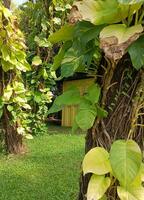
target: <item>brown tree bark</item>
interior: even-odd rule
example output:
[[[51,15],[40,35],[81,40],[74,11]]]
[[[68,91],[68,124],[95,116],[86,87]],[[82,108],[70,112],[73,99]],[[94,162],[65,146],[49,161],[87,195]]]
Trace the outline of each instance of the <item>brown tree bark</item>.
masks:
[[[23,136],[17,133],[18,124],[17,123],[13,124],[10,123],[10,114],[8,110],[6,109],[6,105],[4,108],[3,118],[3,122],[2,122],[5,135],[5,144],[7,153],[16,154],[21,154],[25,152],[25,149],[23,143]]]
[[[3,0],[4,6],[9,9],[10,9],[11,1],[12,0]]]
[[[112,67],[107,65],[104,60],[103,63],[99,68],[98,77],[103,77],[96,80],[101,85],[102,91],[101,104],[108,112],[107,118],[103,119],[96,119],[93,128],[87,132],[85,148],[85,154],[92,148],[97,146],[101,146],[105,148],[109,151],[110,147],[114,140],[121,139],[126,139],[132,129],[132,124],[135,116],[135,107],[138,107],[137,102],[134,104],[135,96],[140,96],[142,102],[144,102],[144,88],[143,93],[140,94],[139,91],[143,90],[139,87],[143,85],[142,80],[143,74],[134,70],[131,64],[129,57],[126,55],[117,65],[113,70]],[[80,190],[78,200],[86,200],[86,196],[88,184],[91,174],[85,176],[81,175],[80,182]],[[143,151],[144,149],[143,145],[144,135],[144,127],[136,127],[132,135],[131,139],[134,139],[140,146]],[[144,124],[144,116],[142,116],[136,120],[138,120],[139,124]],[[100,67],[103,65],[105,66],[105,71],[104,67]],[[111,79],[108,78],[111,76]],[[141,111],[143,111],[143,107]]]

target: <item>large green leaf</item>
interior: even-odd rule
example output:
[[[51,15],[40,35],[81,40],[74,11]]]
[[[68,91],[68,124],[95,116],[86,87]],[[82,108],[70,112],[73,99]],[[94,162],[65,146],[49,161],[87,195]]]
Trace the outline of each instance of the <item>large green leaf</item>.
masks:
[[[100,96],[101,90],[99,85],[95,84],[92,85],[88,88],[87,93],[85,96],[86,99],[90,100],[92,104],[98,103]]]
[[[138,145],[132,140],[124,141],[126,140],[119,140],[115,142],[114,142],[111,148],[110,153],[110,160],[112,168],[113,171],[115,176],[119,181],[122,186],[126,187],[130,186],[129,185],[135,178],[139,172],[141,165],[142,158],[141,151]]]
[[[85,155],[82,165],[82,166],[84,174],[91,173],[98,175],[103,175],[108,173],[112,170],[111,169],[109,158],[109,154],[105,149],[100,147],[97,147],[92,149]]]
[[[92,107],[88,109],[81,109],[77,114],[75,120],[76,118],[76,122],[81,129],[83,130],[87,130],[93,126],[96,116],[97,113],[95,107],[92,108]]]
[[[110,24],[119,22],[123,19],[125,19],[128,15],[134,13],[137,7],[131,8],[131,12],[129,12],[129,5],[123,5],[118,3],[117,0],[96,0],[98,1],[92,0],[82,0],[84,1],[79,1],[74,3],[75,7],[76,5],[81,15],[84,20],[89,21],[97,25],[104,24]],[[140,7],[139,5],[137,9],[141,8]]]
[[[91,178],[88,185],[87,198],[87,200],[96,200],[102,198],[105,193],[110,185],[110,181],[111,182],[109,177],[104,178],[106,177],[104,176],[99,176],[94,174]]]
[[[92,105],[91,101],[85,98],[85,94],[81,99],[79,106],[79,110],[84,110],[89,109],[87,110],[91,109],[95,111],[96,113],[96,107],[93,105]]]
[[[73,86],[61,95],[56,98],[52,106],[49,110],[48,114],[60,111],[60,109],[61,111],[63,107],[67,105],[75,105],[79,104],[81,99],[79,89]]]
[[[103,25],[97,26],[87,21],[80,21],[80,22],[76,24],[75,28],[74,37],[79,39],[84,47],[89,41],[90,41],[94,39],[98,39],[99,34],[103,27],[104,29],[104,26]]]
[[[68,41],[67,42],[63,44],[63,45],[60,49],[58,54],[55,56],[54,61],[52,68],[53,71],[54,69],[54,71],[58,69],[61,65],[61,63],[67,50],[71,47],[71,43],[72,42]]]
[[[81,100],[79,89],[77,87],[73,86],[70,88],[61,95],[57,97],[56,102],[57,105],[76,105],[80,103],[80,98]]]
[[[71,41],[67,41],[62,47],[59,52],[57,56],[55,57],[53,67],[54,70],[61,66],[62,77],[67,77],[73,75],[73,74],[75,71],[79,71],[84,67],[84,63],[86,63],[88,66],[91,62],[91,61],[93,54],[95,50],[95,46],[94,49],[91,44],[90,47],[86,46],[88,42],[89,42],[94,39],[98,38],[98,36],[103,26],[96,26],[89,22],[83,21],[77,24],[74,29],[74,42],[72,48],[71,45],[72,45]],[[83,55],[84,53],[84,57]]]
[[[118,0],[119,3],[124,4],[132,4],[143,3],[144,1],[144,0]]]
[[[80,65],[82,65],[83,59],[83,55],[78,56],[77,53],[77,52],[74,48],[70,48],[66,53],[63,60],[62,59],[61,68],[61,77],[68,77],[73,75],[76,70],[77,70]]]
[[[133,66],[138,70],[142,67],[144,67],[144,35],[142,36],[131,45],[128,49],[128,51],[130,55],[132,62]]]
[[[69,25],[64,25],[61,29],[56,32],[49,37],[49,41],[53,43],[57,43],[61,41],[66,41],[71,40],[73,39],[74,27],[75,26]]]
[[[143,200],[144,198],[144,187],[140,186],[142,187],[134,187],[128,188],[126,191],[126,189],[122,187],[118,187],[117,192],[118,192],[118,196],[119,196],[121,200]]]
[[[49,109],[48,114],[55,113],[61,111],[63,107],[62,105],[57,105],[55,102],[55,100],[51,108]]]

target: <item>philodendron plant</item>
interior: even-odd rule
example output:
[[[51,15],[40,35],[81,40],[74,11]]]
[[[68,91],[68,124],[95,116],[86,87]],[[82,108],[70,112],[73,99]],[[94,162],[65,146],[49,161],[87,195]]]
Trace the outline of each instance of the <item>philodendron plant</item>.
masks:
[[[105,149],[101,147],[96,147],[90,150],[85,156],[82,165],[84,175],[90,173],[92,173],[89,183],[87,193],[87,200],[104,200],[109,199],[112,194],[113,199],[117,199],[117,195],[121,200],[144,200],[144,188],[142,184],[144,181],[144,164],[142,161],[142,154],[140,149],[138,145],[135,141],[131,140],[117,140],[112,144],[109,154]]]

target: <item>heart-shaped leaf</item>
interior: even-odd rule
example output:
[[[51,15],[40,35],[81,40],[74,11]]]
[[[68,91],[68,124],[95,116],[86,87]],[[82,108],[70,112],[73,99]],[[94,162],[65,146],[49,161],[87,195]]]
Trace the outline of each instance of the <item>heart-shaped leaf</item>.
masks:
[[[70,88],[61,95],[56,98],[52,106],[49,110],[48,114],[49,114],[60,111],[60,109],[61,111],[63,107],[67,105],[75,105],[79,104],[81,99],[79,89],[77,87],[73,86]]]
[[[111,180],[110,179],[109,177],[104,178],[106,177],[104,176],[99,176],[94,174],[94,176],[93,174],[89,182],[87,194],[87,200],[94,200],[101,199],[110,185]]]
[[[101,91],[100,86],[96,84],[94,84],[90,86],[87,91],[87,94],[85,95],[86,99],[90,100],[93,104],[98,103]]]
[[[81,129],[83,130],[87,130],[93,126],[97,112],[96,114],[95,106],[94,105],[92,110],[92,108],[88,109],[83,109],[78,112],[76,116],[76,122]]]
[[[91,173],[98,175],[103,175],[110,172],[111,170],[111,168],[109,160],[109,154],[105,149],[100,147],[97,147],[92,149],[85,155],[82,165],[82,166],[84,174]]]
[[[115,142],[114,142],[111,148],[110,153],[110,160],[112,168],[113,171],[115,176],[119,181],[122,186],[126,188],[128,187],[138,174],[140,169],[142,160],[142,156],[141,151],[137,143],[132,140],[124,141],[126,140],[119,140]]]

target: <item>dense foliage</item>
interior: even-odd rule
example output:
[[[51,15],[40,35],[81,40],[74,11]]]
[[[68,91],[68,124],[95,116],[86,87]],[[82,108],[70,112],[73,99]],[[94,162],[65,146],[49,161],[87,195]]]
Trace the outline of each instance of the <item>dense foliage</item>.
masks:
[[[79,22],[75,25],[67,25],[63,26],[60,30],[48,38],[52,43],[56,43],[62,41],[64,42],[64,44],[54,59],[53,70],[56,70],[59,66],[61,69],[61,74],[60,78],[72,76],[76,72],[83,72],[96,74],[101,58],[102,49],[105,53],[106,57],[110,60],[109,63],[111,66],[111,61],[114,68],[118,62],[123,56],[127,52],[130,54],[133,65],[137,70],[143,67],[143,56],[144,52],[142,48],[140,53],[139,50],[141,45],[144,37],[142,33],[143,29],[141,22],[142,22],[142,17],[136,21],[131,25],[129,21],[126,21],[131,19],[131,23],[133,23],[133,19],[135,16],[135,12],[138,12],[141,7],[141,3],[137,4],[133,4],[128,18],[128,13],[124,12],[125,13],[119,20],[119,16],[114,18],[112,14],[108,13],[107,19],[110,14],[110,23],[114,23],[118,21],[125,20],[125,24],[105,25],[106,21],[102,18],[97,22],[93,22],[88,14],[93,14],[94,16],[94,11],[89,13],[84,12],[85,7],[91,4],[85,1],[83,3],[76,5],[80,7],[81,14],[87,21],[83,21]],[[98,102],[98,96],[100,95],[99,88],[97,92],[97,85],[96,88],[92,87],[89,92],[88,90],[89,99],[94,106]],[[64,95],[63,101],[59,102],[58,98],[49,112],[51,112],[59,110],[61,105],[67,105],[67,101]],[[99,110],[94,113],[90,123],[91,126],[87,125],[86,129],[89,129],[93,124],[95,118],[99,112]],[[91,109],[94,111],[90,104],[88,109],[88,99],[85,103],[86,108],[85,113],[89,111],[92,115]],[[89,120],[89,115],[86,114],[87,118],[82,120],[85,127]],[[117,4],[117,6],[120,6],[124,9],[128,9],[129,5],[125,6],[125,5]],[[70,104],[76,103],[70,98],[73,96],[70,94],[67,98],[71,99]],[[110,4],[110,8],[116,5]],[[105,115],[104,113],[100,112],[100,115]],[[80,116],[77,121],[81,120]],[[138,59],[140,55],[141,59]],[[103,99],[103,105],[105,99]],[[95,17],[97,20],[97,15]],[[92,1],[93,3],[96,1]],[[126,26],[129,24],[130,26]],[[96,102],[95,97],[97,100]]]
[[[73,131],[78,129],[87,130],[86,145],[86,155],[82,165],[83,171],[80,194],[79,200],[84,200],[86,195],[88,200],[95,200],[114,199],[129,200],[134,199],[139,200],[143,200],[144,192],[143,183],[143,168],[142,155],[138,143],[143,151],[144,125],[144,34],[144,0],[89,0],[75,1],[71,7],[72,1],[55,1],[39,0],[35,1],[29,1],[16,9],[15,13],[18,17],[18,19],[6,8],[0,2],[0,116],[2,120],[2,127],[4,132],[7,151],[11,153],[17,153],[22,152],[22,137],[32,138],[29,132],[35,134],[41,132],[47,132],[46,123],[47,115],[62,110],[64,106],[78,105],[78,111],[76,115],[73,127]],[[95,82],[81,94],[78,88],[72,87],[55,99],[52,107],[48,110],[49,105],[56,92],[56,84],[55,80],[61,80],[71,77],[76,73],[81,73],[95,77]],[[126,109],[121,111],[125,122],[119,119],[119,110],[127,105]],[[27,48],[26,48],[23,35],[18,27],[18,21],[26,38]],[[121,130],[118,125],[122,126]],[[112,124],[109,129],[109,124]]]
[[[38,1],[34,2],[30,1],[20,7],[20,9],[16,11],[17,15],[19,16],[20,26],[25,35],[27,43],[28,49],[27,59],[32,66],[32,71],[26,74],[25,80],[27,87],[31,94],[31,98],[29,98],[29,103],[32,108],[32,112],[29,116],[29,122],[30,122],[33,134],[43,133],[47,132],[47,127],[46,125],[47,121],[48,109],[48,105],[52,100],[53,96],[55,96],[57,91],[56,81],[55,83],[54,79],[56,79],[55,73],[51,71],[52,62],[53,56],[57,51],[60,45],[52,47],[51,41],[48,41],[48,36],[61,27],[65,23],[67,15],[67,11],[69,11],[71,7],[69,3],[72,1],[67,1],[67,3],[63,1]]]
[[[11,12],[0,3],[0,56],[0,93],[1,97],[0,98],[0,116],[2,119],[2,125],[5,130],[5,134],[7,134],[8,126],[14,126],[16,133],[28,137],[29,128],[26,120],[27,116],[27,110],[32,109],[27,102],[27,91],[25,88],[22,77],[22,72],[30,71],[31,67],[26,60],[26,55],[25,50],[26,48],[23,35],[18,28],[17,19],[11,13]]]
[[[144,164],[142,161],[142,154],[140,149],[138,145],[132,140],[128,140],[126,141],[122,140],[118,140],[113,143],[109,154],[104,148],[99,147],[95,147],[86,154],[82,165],[84,174],[93,173],[89,183],[87,195],[87,199],[106,199],[105,193],[109,187],[108,198],[111,198],[112,193],[115,188],[117,188],[117,192],[120,199],[122,200],[126,199],[129,200],[133,198],[141,200],[143,198],[144,190],[142,186],[142,182],[144,181]],[[118,187],[117,185],[116,180],[120,181]],[[116,195],[115,193],[114,199],[116,199]]]
[[[107,132],[107,128],[105,124],[104,118],[109,118],[108,125],[118,114],[116,105],[122,96],[127,96],[129,91],[120,93],[116,89],[115,97],[111,88],[117,83],[113,82],[117,68],[122,66],[118,66],[121,60],[127,58],[132,65],[134,69],[130,68],[131,72],[140,70],[140,76],[139,83],[133,93],[129,93],[131,105],[132,114],[129,114],[130,118],[129,125],[123,139],[136,138],[136,134],[143,138],[143,121],[144,95],[143,78],[144,74],[143,69],[144,65],[143,30],[144,17],[143,10],[143,1],[126,1],[114,0],[110,1],[94,0],[83,0],[74,2],[69,19],[69,24],[64,26],[58,31],[49,37],[49,41],[53,43],[64,42],[58,54],[54,59],[53,71],[60,67],[61,73],[60,78],[73,76],[74,72],[84,72],[89,74],[92,72],[97,76],[95,80],[96,84],[91,86],[86,92],[85,90],[81,97],[77,88],[71,88],[56,99],[49,113],[58,111],[65,106],[75,104],[80,106],[76,116],[73,128],[75,129],[80,128],[88,131],[86,145],[90,144],[90,149],[96,146],[105,146],[109,151],[111,144],[110,159],[110,163],[107,163],[109,156],[107,152],[99,147],[90,151],[86,156],[87,160],[83,167],[84,173],[94,173],[89,181],[89,176],[83,176],[81,185],[80,200],[85,199],[84,187],[88,182],[87,193],[87,200],[106,199],[136,199],[143,200],[144,191],[141,178],[140,169],[142,158],[140,150],[136,143],[131,140],[123,140],[114,142],[117,133],[111,134]],[[119,84],[122,85],[122,79],[124,75],[122,75]],[[111,173],[110,178],[105,174]],[[112,105],[111,109],[107,103]],[[124,68],[124,73],[128,69]],[[119,138],[124,133],[120,133]],[[104,166],[104,171],[100,172]],[[102,197],[106,191],[106,196]],[[114,99],[115,103],[110,101]],[[138,142],[142,144],[143,140]],[[107,191],[109,185],[110,189]]]

